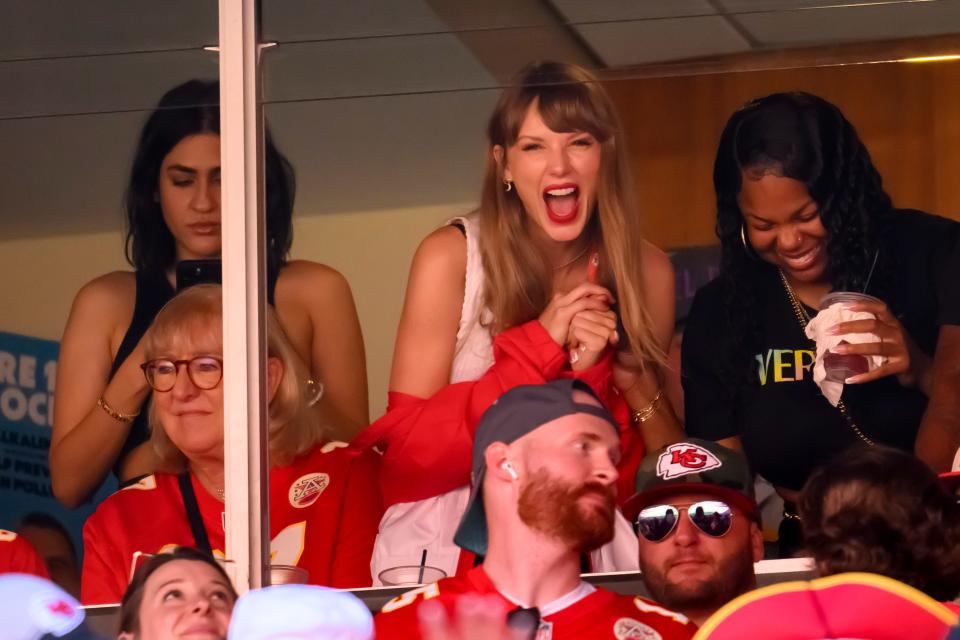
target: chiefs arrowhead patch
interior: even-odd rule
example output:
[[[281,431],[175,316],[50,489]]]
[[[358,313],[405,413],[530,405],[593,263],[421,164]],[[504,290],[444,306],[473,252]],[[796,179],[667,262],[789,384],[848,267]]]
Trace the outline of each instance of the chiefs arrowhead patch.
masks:
[[[707,470],[721,467],[722,463],[715,455],[703,448],[694,444],[680,442],[670,446],[658,459],[657,474],[661,479],[671,479],[694,473],[699,473]]]

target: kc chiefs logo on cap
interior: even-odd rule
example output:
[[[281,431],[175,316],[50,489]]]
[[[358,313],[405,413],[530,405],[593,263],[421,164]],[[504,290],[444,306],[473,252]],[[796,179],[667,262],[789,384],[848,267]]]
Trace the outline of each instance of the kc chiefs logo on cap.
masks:
[[[296,508],[306,508],[314,504],[321,494],[327,487],[330,481],[329,475],[325,473],[316,472],[308,474],[302,476],[293,482],[289,490],[289,501],[292,506]]]
[[[658,457],[657,474],[662,479],[670,479],[693,473],[699,473],[709,469],[722,467],[722,462],[713,454],[700,446],[693,444],[680,442],[668,447],[666,451]]]

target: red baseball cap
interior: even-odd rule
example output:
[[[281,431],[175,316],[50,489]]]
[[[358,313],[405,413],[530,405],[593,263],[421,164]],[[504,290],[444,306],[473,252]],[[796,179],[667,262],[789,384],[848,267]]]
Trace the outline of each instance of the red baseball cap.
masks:
[[[766,640],[815,640],[838,639],[877,640],[943,640],[959,617],[945,606],[912,587],[887,577],[868,573],[845,573],[813,580],[774,584],[742,595],[715,612],[701,627],[693,640],[742,640],[746,638],[762,638]]]

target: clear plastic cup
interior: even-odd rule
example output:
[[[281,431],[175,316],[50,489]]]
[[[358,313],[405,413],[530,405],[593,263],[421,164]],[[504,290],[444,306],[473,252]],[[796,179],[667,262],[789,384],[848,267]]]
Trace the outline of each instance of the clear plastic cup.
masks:
[[[418,565],[404,565],[386,569],[380,572],[378,576],[381,583],[386,587],[395,586],[416,586],[422,584],[430,584],[446,577],[446,573],[442,569],[427,565],[422,566]]]
[[[307,584],[309,576],[309,571],[300,567],[289,565],[270,565],[270,585],[293,584]]]
[[[869,371],[869,361],[867,357],[859,354],[840,354],[829,352],[824,355],[824,365],[827,380],[842,382],[852,376],[861,374]],[[856,292],[839,291],[829,293],[821,299],[820,309],[824,310],[837,303],[850,305],[860,302],[881,302],[878,298],[869,295]],[[848,344],[843,340],[838,344]]]

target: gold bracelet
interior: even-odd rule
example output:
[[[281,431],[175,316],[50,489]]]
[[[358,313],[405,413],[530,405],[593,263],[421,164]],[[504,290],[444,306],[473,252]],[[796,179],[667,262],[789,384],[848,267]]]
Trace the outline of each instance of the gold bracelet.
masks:
[[[636,410],[631,413],[632,420],[636,423],[642,423],[651,419],[657,411],[663,399],[663,390],[660,388],[652,401],[645,407],[639,410]]]
[[[105,400],[102,395],[97,401],[97,406],[104,411],[107,415],[116,420],[123,423],[131,423],[139,414],[139,412],[132,414],[124,414],[111,407]]]

